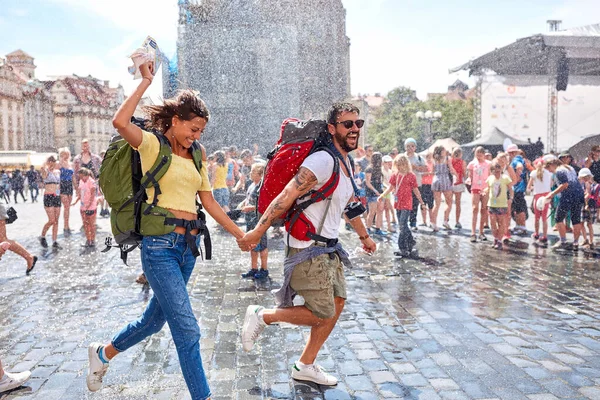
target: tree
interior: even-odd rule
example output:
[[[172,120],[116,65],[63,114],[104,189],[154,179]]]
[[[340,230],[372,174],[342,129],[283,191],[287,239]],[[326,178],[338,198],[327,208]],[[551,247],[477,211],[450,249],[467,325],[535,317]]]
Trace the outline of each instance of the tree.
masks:
[[[369,131],[369,142],[381,151],[389,151],[394,147],[403,148],[403,143],[409,136],[417,140],[419,148],[425,148],[431,145],[424,136],[426,121],[419,120],[416,116],[417,111],[433,110],[442,112],[442,119],[432,123],[433,139],[437,139],[450,137],[459,143],[465,143],[471,141],[474,136],[473,126],[474,110],[471,102],[457,101],[448,101],[440,97],[435,97],[424,102],[420,101],[416,96],[414,91],[409,88],[400,86],[387,94],[388,101],[376,115],[376,121]]]

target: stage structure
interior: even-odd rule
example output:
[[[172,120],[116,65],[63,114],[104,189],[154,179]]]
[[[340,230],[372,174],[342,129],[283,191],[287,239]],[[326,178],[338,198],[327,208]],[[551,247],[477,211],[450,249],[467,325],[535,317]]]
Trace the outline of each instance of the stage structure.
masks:
[[[540,138],[546,142],[546,150],[564,150],[588,135],[599,133],[600,127],[600,23],[567,30],[558,30],[561,21],[548,21],[551,28],[550,32],[519,39],[514,43],[481,56],[450,71],[452,73],[464,70],[477,77],[478,87],[476,99],[476,132],[485,132],[497,128],[518,139],[536,141]]]
[[[252,143],[258,143],[263,151],[271,149],[278,138],[282,121],[289,117],[307,118],[323,116],[333,102],[348,99],[350,94],[349,43],[345,27],[346,12],[340,0],[179,0],[180,16],[176,60],[170,60],[165,96],[172,94],[178,87],[198,90],[213,114],[205,134],[209,151],[225,145],[235,145],[239,148],[251,147]]]

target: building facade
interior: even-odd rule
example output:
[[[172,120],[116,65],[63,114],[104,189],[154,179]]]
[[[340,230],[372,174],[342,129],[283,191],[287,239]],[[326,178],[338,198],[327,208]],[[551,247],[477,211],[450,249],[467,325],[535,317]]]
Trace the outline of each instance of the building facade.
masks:
[[[272,148],[278,137],[281,123],[287,117],[323,117],[332,103],[348,99],[350,94],[349,43],[345,28],[346,12],[340,0],[258,0],[250,2],[243,0],[205,0],[201,1],[179,0],[180,12],[176,77],[168,82],[178,82],[178,87],[198,90],[210,109],[212,116],[204,136],[209,150],[232,144],[242,147],[250,147],[255,142],[264,150]]]
[[[30,150],[42,152],[52,150],[54,141],[54,131],[52,101],[49,93],[42,82],[36,80],[34,58],[20,49],[7,55],[5,59],[0,59],[0,150]]]
[[[46,82],[54,102],[54,120],[55,144],[57,148],[64,147],[69,148],[72,154],[78,154],[81,150],[81,142],[85,137],[89,140],[91,151],[95,153],[100,153],[106,150],[112,137],[116,132],[112,125],[112,119],[118,108],[124,99],[122,86],[110,89],[108,81],[101,81],[90,76],[82,77],[72,75],[59,77],[53,81]]]

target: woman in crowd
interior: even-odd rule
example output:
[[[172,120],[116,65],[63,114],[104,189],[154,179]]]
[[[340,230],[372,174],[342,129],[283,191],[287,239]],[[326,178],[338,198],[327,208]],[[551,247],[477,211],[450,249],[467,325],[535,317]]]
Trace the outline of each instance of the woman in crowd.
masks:
[[[59,149],[60,186],[60,193],[61,203],[64,208],[63,214],[64,224],[64,233],[65,237],[70,236],[71,232],[69,223],[70,215],[70,208],[73,196],[73,183],[74,177],[73,175],[74,171],[70,160],[72,155],[67,147]]]
[[[486,181],[490,174],[490,170],[491,162],[485,159],[485,149],[480,146],[475,149],[475,158],[468,164],[467,169],[468,178],[467,179],[471,186],[472,204],[472,211],[471,242],[477,242],[477,222],[479,216],[479,240],[486,241],[487,239],[484,233],[484,228],[487,224],[488,216],[487,204],[488,204],[487,192],[482,192],[487,186]]]
[[[461,212],[461,201],[462,195],[465,190],[465,183],[464,183],[466,168],[467,167],[466,163],[463,159],[463,153],[461,147],[453,148],[452,157],[452,165],[456,173],[453,183],[452,190],[454,198],[456,217],[456,222],[455,229],[462,229],[462,226],[460,222]]]
[[[61,248],[57,241],[59,217],[61,208],[60,187],[60,169],[56,159],[53,155],[47,158],[46,165],[41,168],[41,174],[44,184],[44,194],[43,201],[45,210],[48,217],[48,221],[44,226],[41,233],[40,240],[42,247],[47,248],[48,244],[45,236],[48,230],[52,227],[52,246],[55,250]]]
[[[429,216],[429,221],[432,221],[432,213],[434,206],[434,198],[432,190],[432,184],[434,175],[434,171],[433,154],[429,151],[426,156],[426,165],[429,171],[422,174],[422,179],[421,194],[423,202],[421,206],[421,211],[423,223],[419,225],[424,227],[428,226],[427,222]]]
[[[186,285],[196,264],[195,247],[187,242],[191,234],[197,247],[200,242],[199,229],[194,229],[199,219],[195,202],[198,196],[205,211],[226,230],[240,240],[244,235],[243,231],[229,219],[213,196],[207,174],[205,153],[202,147],[203,162],[199,172],[190,151],[195,141],[199,140],[209,119],[209,111],[196,92],[184,90],[171,99],[165,99],[162,105],[147,106],[145,110],[149,117],[150,127],[161,132],[170,143],[173,154],[171,164],[159,183],[162,193],[158,201],[158,206],[169,211],[178,220],[171,233],[144,237],[141,246],[142,268],[154,294],[140,319],[127,325],[107,344],[93,343],[88,348],[89,362],[87,384],[90,391],[99,390],[112,358],[161,330],[167,322],[177,351],[182,372],[192,400],[205,400],[211,396],[200,353],[200,329],[192,308]],[[154,134],[144,131],[130,122],[140,100],[152,82],[154,65],[150,62],[140,65],[142,79],[132,95],[125,100],[113,119],[113,125],[130,146],[139,151],[144,174],[152,166],[160,151],[159,140]],[[152,187],[148,197],[152,199],[153,191]]]
[[[382,167],[382,161],[383,157],[380,152],[376,152],[372,155],[370,164],[365,171],[366,180],[365,180],[367,199],[369,209],[369,213],[367,219],[367,228],[370,233],[374,221],[375,223],[375,229],[373,230],[373,234],[382,236],[386,235],[382,230],[384,206],[383,202],[378,202],[378,198],[384,190]]]
[[[213,193],[214,197],[217,202],[225,212],[229,212],[229,201],[230,193],[227,184],[227,177],[229,165],[226,161],[226,154],[222,151],[218,151],[214,153],[215,157],[215,161],[214,172],[212,180]]]
[[[20,256],[26,261],[27,265],[26,271],[26,275],[29,275],[37,263],[38,257],[33,255],[29,252],[19,243],[13,240],[7,238],[6,225],[6,221],[8,218],[7,210],[4,205],[0,204],[0,242],[7,243],[11,246],[5,246],[10,250]]]
[[[434,165],[434,177],[432,183],[432,189],[434,196],[435,205],[432,214],[432,228],[434,232],[438,232],[437,219],[438,213],[441,206],[442,196],[443,194],[446,205],[444,213],[444,219],[443,226],[445,230],[450,230],[449,217],[452,207],[452,175],[456,176],[456,172],[453,167],[447,152],[443,146],[436,146],[433,153]]]
[[[532,236],[533,240],[543,246],[547,246],[548,240],[547,236],[548,230],[548,215],[550,204],[546,202],[541,210],[538,207],[538,202],[540,198],[544,198],[551,192],[552,180],[552,174],[548,170],[544,168],[544,161],[541,159],[535,162],[535,170],[531,172],[527,190],[529,192],[533,191],[534,198],[533,199],[532,208],[534,211],[534,232]],[[540,221],[542,225],[542,232],[540,236]]]

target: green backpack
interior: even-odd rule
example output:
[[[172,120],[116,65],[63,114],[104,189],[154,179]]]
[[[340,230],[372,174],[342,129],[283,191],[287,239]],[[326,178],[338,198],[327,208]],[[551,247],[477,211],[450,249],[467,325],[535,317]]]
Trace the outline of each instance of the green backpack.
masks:
[[[121,257],[126,264],[127,254],[139,246],[143,236],[158,236],[173,232],[176,226],[186,227],[186,240],[196,257],[201,254],[190,231],[199,228],[199,234],[203,235],[206,252],[206,259],[211,259],[211,248],[210,235],[206,225],[206,219],[201,206],[198,202],[198,218],[195,222],[178,219],[168,210],[158,205],[158,197],[161,193],[159,181],[167,171],[171,163],[172,153],[169,141],[160,133],[152,132],[158,138],[160,145],[159,153],[153,165],[146,173],[142,174],[141,160],[138,151],[134,150],[124,139],[118,139],[109,145],[101,165],[98,181],[105,199],[111,207],[111,228],[116,244],[121,250]],[[190,149],[196,169],[200,171],[202,164],[202,147],[195,141]],[[154,187],[154,196],[151,203],[147,202],[146,188]],[[102,251],[108,251],[112,247],[112,240],[108,237],[105,244],[108,246]],[[143,121],[131,119],[137,125],[143,127]]]

